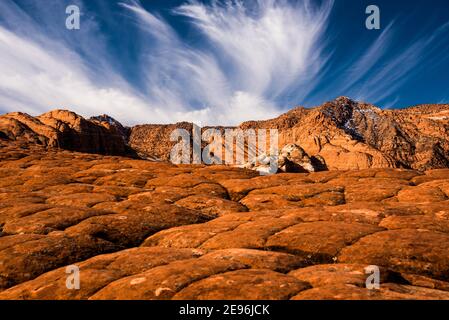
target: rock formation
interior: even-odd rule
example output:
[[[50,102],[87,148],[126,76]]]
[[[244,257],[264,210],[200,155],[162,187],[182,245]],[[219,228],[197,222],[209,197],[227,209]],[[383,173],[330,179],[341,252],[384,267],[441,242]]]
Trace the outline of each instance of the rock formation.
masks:
[[[36,143],[48,147],[55,147],[63,149],[81,152],[115,155],[132,155],[133,153],[127,144],[128,136],[127,138],[128,130],[119,123],[111,118],[106,116],[96,117],[87,120],[73,112],[62,110],[56,110],[41,115],[37,117],[33,117],[27,114],[19,112],[10,113],[0,116],[0,131],[4,137],[14,140],[20,140],[32,143]]]
[[[326,169],[325,160],[319,156],[310,157],[301,147],[295,144],[287,144],[275,155],[265,153],[257,157],[243,165],[238,167],[255,170],[263,174],[276,173],[301,173],[323,171]],[[271,172],[270,162],[276,163],[277,167],[275,172]]]
[[[305,171],[320,170],[343,170],[377,168],[403,168],[425,170],[449,167],[449,105],[424,105],[398,110],[383,110],[369,104],[354,101],[345,97],[341,97],[315,108],[309,109],[298,107],[274,119],[263,121],[250,121],[242,124],[236,129],[278,129],[280,150],[287,146],[296,145],[299,149],[295,158],[302,157],[299,150],[303,150],[312,165]],[[118,155],[132,155],[149,160],[169,160],[171,148],[177,143],[170,140],[170,134],[176,129],[184,129],[191,133],[194,124],[185,122],[166,125],[140,125],[128,128],[106,115],[95,117],[87,120],[72,112],[57,110],[35,117],[22,113],[10,113],[0,117],[0,136],[7,137],[13,140],[22,139],[30,142],[74,151]],[[302,166],[289,156],[281,166],[284,171],[300,171]],[[225,127],[217,127],[222,132]]]
[[[427,105],[398,110],[382,110],[369,104],[356,102],[346,97],[340,97],[319,107],[309,109],[301,108],[296,108],[272,120],[244,123],[239,127],[246,128],[275,128],[279,130],[280,136],[279,146],[294,143],[300,146],[311,156],[319,156],[324,159],[328,169],[333,170],[376,168],[411,168],[421,170],[433,168],[445,168],[449,166],[449,105]]]
[[[136,151],[139,156],[143,159],[148,159],[152,160],[155,159],[165,161],[170,161],[170,152],[172,148],[177,142],[170,141],[170,136],[173,131],[177,129],[183,129],[191,133],[193,129],[193,124],[185,122],[180,123],[165,125],[139,125],[132,127],[129,139],[129,144],[132,149]]]
[[[354,101],[345,97],[341,97],[315,108],[309,109],[298,107],[274,119],[263,121],[247,121],[236,128],[243,129],[279,129],[279,149],[291,144],[295,144],[304,150],[311,159],[315,167],[321,170],[344,170],[374,168],[407,168],[423,170],[449,167],[449,105],[422,105],[410,108],[395,110],[383,110],[372,105]],[[150,125],[138,126],[131,129],[130,145],[142,155],[156,155],[163,160],[168,159],[173,142],[169,142],[169,133],[176,128],[184,128],[191,132],[192,125],[187,123],[173,125]]]
[[[66,151],[24,141],[0,139],[0,299],[150,299],[154,300],[185,299],[449,299],[449,169],[419,171],[402,169],[373,169],[295,173],[261,176],[254,171],[224,166],[183,165]],[[80,267],[80,290],[68,290],[66,268],[69,264]],[[367,269],[372,264],[380,269],[380,289],[366,289]],[[305,159],[299,148],[289,145],[287,157]],[[40,123],[35,126],[48,139]]]
[[[0,299],[146,299],[150,300],[193,299],[449,299],[449,172],[448,105],[427,105],[401,110],[383,110],[342,97],[312,109],[296,108],[272,120],[244,123],[239,128],[279,129],[279,175],[262,176],[254,170],[218,165],[175,165],[166,161],[147,161],[142,159],[166,160],[174,143],[169,136],[174,129],[194,130],[192,124],[146,125],[128,128],[106,115],[85,119],[73,112],[58,110],[35,117],[22,113],[10,113],[0,117],[0,291]],[[68,290],[66,267],[74,264],[80,268],[81,285],[79,290]],[[380,273],[380,289],[368,289],[366,283],[368,266],[378,266]],[[251,160],[246,167],[263,171]],[[257,160],[266,162],[272,155],[264,154]]]

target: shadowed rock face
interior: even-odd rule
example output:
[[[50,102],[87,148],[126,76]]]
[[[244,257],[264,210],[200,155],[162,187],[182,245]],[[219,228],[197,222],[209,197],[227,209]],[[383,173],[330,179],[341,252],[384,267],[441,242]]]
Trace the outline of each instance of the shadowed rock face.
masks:
[[[0,299],[314,299],[449,299],[449,169],[420,171],[401,169],[372,169],[302,173],[285,173],[269,176],[260,176],[254,171],[223,166],[181,165],[51,149],[19,140],[15,141],[0,139],[0,293]],[[66,266],[74,264],[80,268],[80,290],[71,290],[66,287]],[[380,290],[367,290],[365,283],[368,276],[364,268],[376,264],[380,269]]]

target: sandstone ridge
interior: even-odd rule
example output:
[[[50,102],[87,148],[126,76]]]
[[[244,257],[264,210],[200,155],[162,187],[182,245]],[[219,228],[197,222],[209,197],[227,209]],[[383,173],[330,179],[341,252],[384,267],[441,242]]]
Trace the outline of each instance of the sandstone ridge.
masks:
[[[314,170],[343,170],[377,168],[399,168],[414,169],[422,171],[449,167],[449,105],[423,105],[399,110],[383,110],[367,103],[357,102],[345,97],[341,97],[317,107],[309,109],[298,107],[272,120],[245,122],[236,128],[243,129],[279,129],[279,145],[281,149],[289,145],[297,145],[314,163]],[[165,125],[140,125],[128,128],[106,115],[94,117],[87,120],[69,111],[57,110],[35,117],[22,113],[11,113],[0,116],[0,137],[37,143],[47,146],[83,152],[132,156],[150,160],[169,160],[170,152],[175,142],[170,141],[170,135],[174,129],[184,129],[192,133],[193,124],[187,122]]]
[[[0,132],[3,137],[12,140],[18,140],[41,145],[46,147],[50,147],[82,152],[115,155],[126,155],[130,156],[135,154],[127,144],[128,136],[128,129],[122,126],[120,123],[109,117],[105,116],[94,117],[90,119],[85,119],[73,112],[65,110],[56,110],[34,117],[24,113],[18,112],[10,113],[0,116]]]

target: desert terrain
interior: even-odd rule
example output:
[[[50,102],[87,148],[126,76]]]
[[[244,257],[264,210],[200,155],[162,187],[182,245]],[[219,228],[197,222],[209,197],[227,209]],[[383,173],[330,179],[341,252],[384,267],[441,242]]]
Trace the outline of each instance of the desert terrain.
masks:
[[[307,160],[311,167],[301,169],[293,165],[275,175],[262,176],[255,170],[219,165],[176,165],[166,161],[171,145],[166,134],[177,125],[144,125],[128,128],[108,116],[87,119],[67,111],[55,111],[36,117],[21,113],[0,115],[0,299],[142,299],[146,300],[189,299],[313,300],[330,299],[449,299],[449,105],[427,105],[399,110],[384,110],[343,97],[312,109],[296,108],[275,119],[241,124],[241,128],[277,128],[280,133],[280,146],[295,144],[295,152],[285,155],[285,162],[300,164]],[[366,289],[367,266],[378,266],[380,270],[380,289]],[[66,268],[71,265],[80,267],[80,289],[68,289]],[[185,129],[192,125],[183,123]]]

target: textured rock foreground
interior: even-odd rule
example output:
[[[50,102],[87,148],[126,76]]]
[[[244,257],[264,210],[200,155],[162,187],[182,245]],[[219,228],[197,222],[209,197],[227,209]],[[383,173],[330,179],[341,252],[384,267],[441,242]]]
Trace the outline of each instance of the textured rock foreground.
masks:
[[[0,139],[0,299],[449,299],[449,169],[433,170],[424,172],[394,169],[374,169],[277,175],[262,177],[252,171],[227,167],[181,166],[126,158],[59,151]],[[381,290],[365,289],[365,266],[376,265],[381,268]],[[66,289],[66,266],[73,264],[81,268],[81,290]]]

